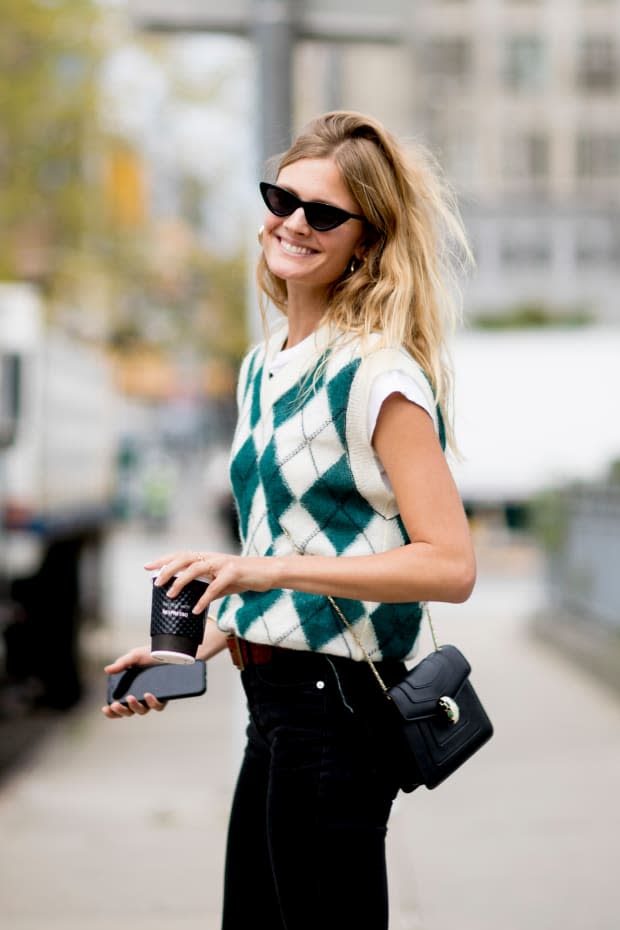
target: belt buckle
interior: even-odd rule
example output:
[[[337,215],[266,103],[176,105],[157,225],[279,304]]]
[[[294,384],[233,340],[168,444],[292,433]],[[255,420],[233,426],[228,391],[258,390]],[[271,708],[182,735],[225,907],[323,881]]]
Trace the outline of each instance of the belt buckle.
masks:
[[[245,664],[242,653],[239,638],[234,633],[227,635],[227,645],[231,655],[233,663],[239,671],[243,671],[245,668]]]

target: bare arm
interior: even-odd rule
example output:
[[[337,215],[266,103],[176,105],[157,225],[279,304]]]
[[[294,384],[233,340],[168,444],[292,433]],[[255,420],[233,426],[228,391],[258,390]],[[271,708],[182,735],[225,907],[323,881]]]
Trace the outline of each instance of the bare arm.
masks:
[[[282,560],[281,586],[317,593],[326,593],[372,601],[397,602],[414,600],[463,601],[470,595],[475,579],[475,560],[467,520],[456,488],[429,416],[419,407],[409,402],[401,394],[393,394],[384,403],[374,435],[374,446],[394,489],[401,515],[411,541],[408,545],[378,555],[348,558],[294,557]]]

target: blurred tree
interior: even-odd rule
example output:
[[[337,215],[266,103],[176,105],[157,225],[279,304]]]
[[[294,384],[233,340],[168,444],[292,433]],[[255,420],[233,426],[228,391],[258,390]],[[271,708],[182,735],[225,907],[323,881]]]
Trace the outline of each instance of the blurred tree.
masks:
[[[246,277],[242,257],[215,258],[200,240],[200,206],[208,190],[205,178],[192,174],[191,165],[177,165],[180,196],[177,216],[153,216],[150,209],[149,168],[141,139],[124,130],[109,114],[110,101],[102,98],[101,77],[106,62],[118,43],[127,42],[127,34],[109,8],[95,0],[3,0],[0,36],[0,278],[32,280],[48,294],[51,313],[65,325],[107,340],[124,357],[145,347],[166,362],[183,346],[190,346],[197,357],[219,356],[235,367],[246,345],[245,303]],[[206,86],[200,95],[198,84],[185,83],[175,71],[174,57],[162,42],[143,41],[144,54],[166,75],[172,109],[185,99],[194,104],[212,97],[218,85]]]
[[[105,249],[113,258],[117,288],[112,334],[113,345],[131,362],[131,354],[144,348],[164,354],[184,349],[186,362],[192,356],[198,379],[202,383],[199,371],[217,358],[233,375],[247,347],[247,276],[245,255],[239,250],[230,254],[215,254],[210,250],[204,223],[205,208],[211,187],[218,184],[218,172],[231,170],[224,156],[214,159],[211,146],[211,162],[205,166],[205,135],[191,136],[192,143],[177,151],[174,180],[167,176],[164,183],[174,206],[149,214],[148,199],[158,188],[158,164],[145,164],[137,153],[143,148],[134,130],[127,130],[127,137],[108,138],[106,213],[115,233],[107,238]],[[182,126],[184,114],[191,117],[194,127],[201,124],[203,134],[213,123],[214,112],[222,108],[222,88],[233,75],[230,63],[221,70],[191,73],[196,54],[185,60],[179,42],[150,36],[133,38],[130,45],[139,49],[143,61],[165,76],[163,116],[173,135],[175,123]]]
[[[224,360],[235,366],[247,350],[246,311],[246,263],[242,255],[228,258],[215,258],[205,253],[195,253],[187,270],[188,299],[194,307],[185,316],[186,338],[194,341],[201,350]]]
[[[469,323],[479,329],[500,330],[558,327],[572,327],[587,326],[593,322],[593,318],[586,308],[554,308],[538,302],[532,302],[518,305],[495,313],[491,312],[480,313],[469,317]]]
[[[53,287],[55,274],[69,258],[83,253],[101,198],[96,177],[89,169],[88,147],[96,133],[97,76],[103,42],[98,27],[100,12],[96,4],[88,0],[3,0],[2,28],[0,32],[0,276],[26,278]]]

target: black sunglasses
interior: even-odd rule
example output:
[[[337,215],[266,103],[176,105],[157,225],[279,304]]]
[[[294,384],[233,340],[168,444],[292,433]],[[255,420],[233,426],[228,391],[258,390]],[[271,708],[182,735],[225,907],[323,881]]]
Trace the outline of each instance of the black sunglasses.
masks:
[[[310,226],[317,231],[325,231],[332,230],[350,219],[366,220],[364,216],[351,213],[335,206],[315,201],[306,202],[300,199],[288,190],[266,182],[260,182],[260,190],[264,201],[270,212],[279,217],[290,216],[301,207]]]

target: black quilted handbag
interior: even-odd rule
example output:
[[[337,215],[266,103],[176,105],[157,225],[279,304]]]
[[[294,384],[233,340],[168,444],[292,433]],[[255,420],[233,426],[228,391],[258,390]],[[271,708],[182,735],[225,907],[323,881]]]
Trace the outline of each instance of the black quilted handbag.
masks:
[[[409,792],[422,785],[432,789],[441,783],[485,744],[493,734],[493,726],[469,678],[471,670],[469,662],[455,645],[438,646],[428,606],[426,610],[435,649],[408,671],[404,679],[388,689],[346,618],[332,597],[328,597],[330,603],[355,638],[381,687],[391,703],[397,716],[398,730],[404,738],[404,751],[398,754],[405,759],[401,780],[402,791]]]

